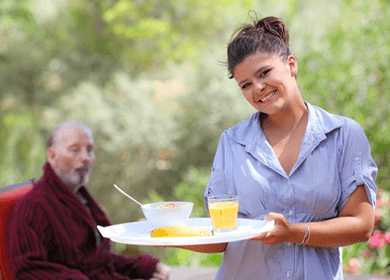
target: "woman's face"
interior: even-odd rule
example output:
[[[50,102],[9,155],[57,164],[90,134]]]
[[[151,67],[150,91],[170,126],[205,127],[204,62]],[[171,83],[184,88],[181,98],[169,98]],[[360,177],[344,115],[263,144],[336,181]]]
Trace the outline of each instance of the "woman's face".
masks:
[[[285,63],[282,59],[277,55],[259,52],[249,56],[242,62],[235,67],[233,71],[234,76],[240,87],[246,99],[254,108],[263,113],[270,115],[274,115],[289,106],[295,105],[291,101],[300,96],[296,80],[297,71],[298,69],[296,59],[290,55]]]

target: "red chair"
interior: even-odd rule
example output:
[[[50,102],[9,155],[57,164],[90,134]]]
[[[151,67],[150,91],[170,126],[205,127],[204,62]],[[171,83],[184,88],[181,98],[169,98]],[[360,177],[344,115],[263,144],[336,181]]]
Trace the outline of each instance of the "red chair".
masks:
[[[20,198],[23,194],[27,193],[32,187],[36,180],[34,177],[33,179],[29,180],[16,184],[1,188],[0,189],[0,280],[12,280],[13,278],[11,273],[10,268],[9,260],[7,255],[8,251],[7,242],[8,218],[11,210],[16,200]]]

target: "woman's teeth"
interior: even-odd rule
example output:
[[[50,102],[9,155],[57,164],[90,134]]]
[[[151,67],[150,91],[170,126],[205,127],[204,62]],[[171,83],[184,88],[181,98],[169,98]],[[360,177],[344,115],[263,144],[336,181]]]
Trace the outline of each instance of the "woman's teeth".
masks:
[[[260,100],[261,102],[265,102],[266,101],[270,98],[275,95],[276,91],[276,90],[270,94],[263,99]]]

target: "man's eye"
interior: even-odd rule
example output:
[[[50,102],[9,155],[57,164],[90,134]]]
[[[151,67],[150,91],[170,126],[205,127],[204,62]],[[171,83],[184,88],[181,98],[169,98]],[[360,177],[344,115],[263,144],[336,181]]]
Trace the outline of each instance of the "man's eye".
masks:
[[[72,150],[73,152],[77,152],[78,150],[78,148],[77,147],[73,147]]]

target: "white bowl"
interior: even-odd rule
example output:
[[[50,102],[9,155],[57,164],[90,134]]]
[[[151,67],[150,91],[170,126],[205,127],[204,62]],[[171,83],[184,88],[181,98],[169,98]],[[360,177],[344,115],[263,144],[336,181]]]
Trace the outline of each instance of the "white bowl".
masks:
[[[180,225],[184,224],[189,217],[192,211],[193,207],[193,202],[181,202],[173,201],[171,202],[161,202],[146,204],[142,205],[142,210],[145,216],[148,221],[153,223],[158,226],[173,226]],[[158,206],[166,204],[170,204],[168,203],[172,203],[180,207],[170,208],[155,208]]]

